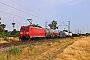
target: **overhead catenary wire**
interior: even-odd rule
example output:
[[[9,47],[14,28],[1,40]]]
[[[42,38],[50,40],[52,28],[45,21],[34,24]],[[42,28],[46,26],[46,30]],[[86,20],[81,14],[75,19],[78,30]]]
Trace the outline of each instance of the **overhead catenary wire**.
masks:
[[[11,0],[11,1],[20,6],[24,8],[32,11],[32,10],[20,4],[13,0]],[[38,14],[35,12],[34,12],[34,13]]]
[[[2,2],[0,2],[0,4],[2,4],[9,7],[19,11],[27,14],[33,16],[37,18],[41,19],[43,18],[40,18],[32,14],[26,12],[17,8],[13,7]]]
[[[11,15],[15,16],[26,19],[25,17],[20,16],[9,13],[8,12],[0,11],[1,12]]]
[[[32,10],[20,4],[13,0],[10,0],[13,2],[22,7],[31,11],[32,11]],[[33,13],[37,14],[39,13],[35,12]],[[45,20],[45,19],[38,17],[39,18]]]

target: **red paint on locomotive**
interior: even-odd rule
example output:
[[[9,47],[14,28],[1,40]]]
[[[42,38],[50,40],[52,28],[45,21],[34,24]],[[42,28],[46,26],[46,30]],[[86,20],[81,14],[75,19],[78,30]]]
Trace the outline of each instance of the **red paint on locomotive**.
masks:
[[[20,31],[20,39],[28,39],[38,37],[45,37],[45,32],[43,28],[41,28],[30,26],[21,26]]]

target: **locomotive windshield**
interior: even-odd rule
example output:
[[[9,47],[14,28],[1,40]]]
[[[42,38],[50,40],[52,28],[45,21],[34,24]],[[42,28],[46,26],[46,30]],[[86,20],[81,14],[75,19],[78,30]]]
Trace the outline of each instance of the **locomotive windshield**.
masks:
[[[20,29],[24,31],[29,30],[29,28],[22,28]]]

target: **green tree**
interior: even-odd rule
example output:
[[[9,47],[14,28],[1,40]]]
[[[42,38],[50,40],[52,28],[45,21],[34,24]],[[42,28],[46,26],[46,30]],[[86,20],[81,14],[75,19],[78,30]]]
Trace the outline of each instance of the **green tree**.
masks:
[[[89,36],[90,36],[90,33],[87,33],[84,35]]]
[[[0,33],[2,33],[4,31],[0,25]]]
[[[1,24],[0,22],[0,37],[4,36],[4,28],[7,26],[5,24]]]
[[[4,24],[0,24],[0,29],[3,30],[5,30],[3,29],[7,26]]]
[[[15,37],[19,37],[20,33],[20,31],[16,31]]]
[[[5,24],[2,24],[0,25],[3,29],[7,26]]]
[[[19,37],[19,35],[20,31],[17,31],[15,28],[11,33],[10,31],[11,35],[11,36],[15,37]]]
[[[4,30],[5,37],[6,36],[8,36],[9,35],[8,30]]]
[[[36,27],[43,28],[38,24],[33,24],[30,26]]]
[[[58,29],[57,25],[57,21],[53,20],[51,23],[51,24],[48,25],[50,28],[56,30],[54,29]]]
[[[17,34],[16,33],[16,29],[15,29],[10,33],[13,35]]]

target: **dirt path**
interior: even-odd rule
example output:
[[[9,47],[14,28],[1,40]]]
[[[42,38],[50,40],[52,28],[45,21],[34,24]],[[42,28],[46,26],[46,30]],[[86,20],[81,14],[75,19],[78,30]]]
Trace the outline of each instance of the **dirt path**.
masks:
[[[73,44],[73,42],[67,45],[68,46],[63,47],[55,53],[50,57],[49,56],[48,60],[54,60],[58,54],[62,53],[64,49]]]
[[[63,52],[63,50],[73,43],[75,40],[60,40],[60,42],[55,43],[57,44],[53,43],[53,46],[50,47],[46,49],[41,51],[42,52],[38,52],[38,53],[28,57],[29,58],[23,59],[26,60],[54,60],[56,58],[57,54],[61,54],[59,53]],[[46,45],[46,47],[47,47],[47,46]]]

